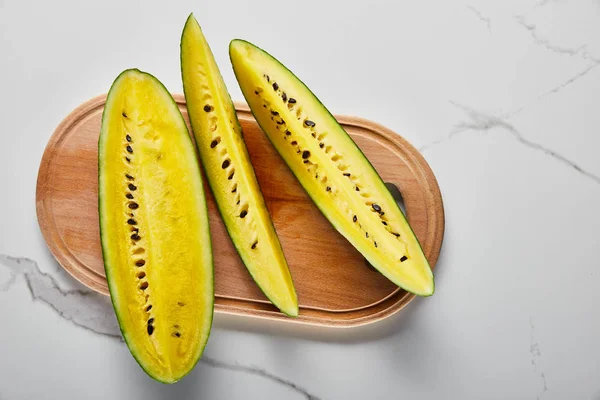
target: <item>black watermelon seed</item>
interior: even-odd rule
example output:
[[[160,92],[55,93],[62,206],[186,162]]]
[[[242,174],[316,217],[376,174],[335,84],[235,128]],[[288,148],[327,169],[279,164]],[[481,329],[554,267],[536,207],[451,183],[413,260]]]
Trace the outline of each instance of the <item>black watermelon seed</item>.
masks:
[[[324,143],[320,143],[319,146],[321,148],[325,147],[324,146]]]
[[[304,164],[309,163],[309,160],[305,160],[307,159],[303,160],[303,163],[306,163]]]
[[[128,174],[125,174],[126,178],[130,180],[134,180],[134,177]]]
[[[382,211],[383,212],[380,212],[381,217],[382,216],[386,213]]]
[[[230,165],[230,161],[229,160],[225,160],[222,164],[222,169],[225,169]]]
[[[285,103],[287,100],[287,96],[285,92],[283,92],[282,95],[282,99]]]
[[[146,275],[147,274],[143,271],[141,272],[137,275],[138,279],[143,279]]]
[[[327,192],[331,191],[331,187],[329,186],[327,186],[326,189]]]
[[[350,177],[352,175],[349,173],[344,173],[343,175],[347,177]]]
[[[133,148],[132,150],[131,146],[127,145],[129,146],[126,146],[126,148],[127,152],[132,153],[133,153]]]
[[[240,200],[239,199],[236,203],[236,205],[239,205],[240,204]]]
[[[213,148],[217,146],[218,144],[217,140],[213,140],[210,145],[211,148]]]
[[[251,247],[251,249],[255,249],[257,247],[258,241],[256,242],[254,242]]]
[[[401,262],[403,262],[407,260],[409,258],[406,256],[402,256],[400,259]]]
[[[148,282],[142,282],[140,285],[140,289],[142,290],[146,290],[148,287]]]
[[[127,220],[127,223],[131,225],[135,225],[138,223],[133,219],[131,218]]]
[[[148,312],[152,309],[152,305],[150,305],[146,308],[146,312]]]
[[[304,121],[304,124],[309,127],[314,127],[316,124],[312,121],[307,119],[307,120]]]
[[[260,93],[257,91],[253,92],[257,95]]]
[[[149,325],[153,324],[154,320],[154,318],[150,318],[147,322]]]
[[[271,113],[273,116],[277,116],[280,114],[276,111],[271,111]]]
[[[126,118],[128,118],[127,114],[124,112],[122,112],[122,116]]]
[[[277,124],[280,125],[285,124],[285,122],[282,118],[280,121],[276,121]]]
[[[297,146],[297,141],[292,141],[291,144],[295,146],[296,144]]]
[[[381,212],[381,207],[375,203],[374,204],[373,202],[372,207],[376,212]]]
[[[305,159],[309,158],[310,156],[310,151],[306,150],[302,152],[302,158]]]
[[[266,108],[266,104],[263,104],[263,108]]]
[[[137,241],[138,241],[142,238],[136,233],[135,233],[130,236],[132,240]]]
[[[237,187],[234,188],[234,190],[233,188],[231,192],[234,193],[237,191]]]
[[[136,209],[140,206],[136,203],[134,202],[131,203],[127,206],[131,209]]]
[[[131,193],[127,193],[126,196],[127,199],[132,199],[134,198],[132,194]]]
[[[181,333],[177,332],[175,332],[174,335],[175,336],[179,338],[181,335]]]
[[[245,217],[247,214],[248,213],[247,210],[243,210],[240,214],[240,218],[245,218]]]
[[[378,245],[377,247],[377,242],[374,242],[374,245],[377,249]]]
[[[355,222],[357,222],[357,217],[355,214],[353,217],[353,222],[357,223]]]
[[[274,90],[278,90],[279,86],[275,81],[272,85],[272,86]]]
[[[400,235],[399,233],[392,232],[393,235],[397,237],[401,236]]]
[[[128,187],[130,190],[135,191],[137,188],[135,185],[131,184],[129,184]]]
[[[270,82],[270,77],[268,75],[264,75],[265,79],[266,77],[267,82]]]
[[[355,187],[356,192],[357,191],[360,191],[360,188],[359,187]]]
[[[228,176],[228,180],[231,180],[234,176],[234,172],[233,172]]]
[[[152,334],[154,330],[154,329],[153,325],[148,325],[147,328],[148,335],[152,335]]]
[[[382,221],[382,224],[386,226],[388,225],[386,221]]]
[[[291,133],[288,129],[287,131],[286,129],[285,134],[289,136],[290,134],[291,136]]]
[[[288,102],[291,104],[292,104],[296,103],[296,99],[290,97]]]
[[[129,164],[131,160],[127,157],[125,157],[126,160]]]
[[[126,137],[127,142],[131,142],[132,140],[131,136],[127,134]]]
[[[312,135],[312,137],[316,138],[316,133],[314,132],[310,135]]]
[[[368,232],[365,232],[366,238],[369,238],[369,236]]]
[[[141,259],[137,261],[136,261],[135,265],[139,267],[140,267],[144,266],[146,262],[144,261],[146,260]]]
[[[207,104],[207,105],[204,106],[203,109],[205,112],[208,112],[212,111],[213,107],[212,109],[212,106]]]

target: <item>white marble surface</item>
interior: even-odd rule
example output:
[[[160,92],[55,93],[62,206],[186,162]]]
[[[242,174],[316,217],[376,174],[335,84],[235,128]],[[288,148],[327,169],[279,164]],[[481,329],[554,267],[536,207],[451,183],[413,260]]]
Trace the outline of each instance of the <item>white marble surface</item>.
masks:
[[[54,1],[0,0],[0,395],[0,399],[257,399],[600,399],[600,281],[598,256],[600,221],[600,1],[460,0],[430,2],[402,1],[239,1]],[[194,11],[210,41],[234,100],[242,98],[228,63],[227,44],[233,37],[243,37],[269,50],[297,72],[333,112],[364,116],[394,129],[421,149],[439,179],[447,214],[447,229],[442,255],[436,270],[437,290],[432,298],[418,300],[390,320],[364,328],[339,331],[319,330],[217,316],[204,358],[189,377],[171,387],[153,382],[141,371],[121,341],[108,300],[87,290],[64,273],[48,252],[38,229],[34,205],[36,175],[45,143],[60,120],[81,102],[106,91],[120,70],[133,66],[152,72],[174,92],[181,92],[178,39],[186,16]]]

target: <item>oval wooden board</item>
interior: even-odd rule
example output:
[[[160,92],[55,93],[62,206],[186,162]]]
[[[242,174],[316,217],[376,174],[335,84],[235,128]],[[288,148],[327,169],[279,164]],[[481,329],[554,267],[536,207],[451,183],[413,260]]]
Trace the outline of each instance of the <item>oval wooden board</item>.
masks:
[[[397,287],[373,269],[368,268],[363,257],[329,224],[309,198],[258,126],[246,105],[235,104],[253,164],[292,273],[300,304],[300,316],[295,319],[287,318],[270,304],[249,275],[230,241],[207,186],[209,212],[215,264],[215,311],[220,312],[320,325],[347,327],[361,325],[379,320],[398,311],[415,297]],[[50,139],[42,159],[38,176],[36,199],[37,214],[42,233],[51,251],[61,265],[80,282],[98,292],[108,295],[100,245],[97,203],[97,144],[106,96],[99,96],[81,105],[62,121]],[[438,184],[430,168],[419,152],[405,140],[387,128],[361,118],[338,116],[338,120],[370,160],[385,181],[395,184],[401,191],[410,223],[421,243],[433,268],[439,255],[444,231],[444,212]],[[187,121],[187,112],[183,95],[174,95],[175,99]]]

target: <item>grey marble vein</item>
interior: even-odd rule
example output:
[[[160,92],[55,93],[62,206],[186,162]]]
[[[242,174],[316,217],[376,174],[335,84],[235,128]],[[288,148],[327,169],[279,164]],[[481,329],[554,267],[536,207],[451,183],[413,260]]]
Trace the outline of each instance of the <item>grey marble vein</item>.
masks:
[[[542,46],[548,50],[556,53],[571,56],[580,56],[584,59],[593,61],[594,62],[600,62],[600,59],[595,58],[590,54],[588,52],[587,45],[583,45],[576,48],[563,47],[552,43],[547,39],[541,37],[537,32],[537,26],[534,24],[528,23],[524,15],[518,15],[514,17],[517,23],[527,30],[533,39],[535,44]]]
[[[319,400],[320,398],[310,393],[305,389],[288,380],[284,379],[265,370],[254,366],[247,366],[236,364],[231,364],[207,357],[202,357],[201,362],[209,366],[216,368],[224,369],[232,371],[249,373],[255,375],[268,379],[293,389],[298,392],[303,394],[308,400]]]
[[[469,131],[477,131],[481,132],[488,131],[494,128],[499,128],[511,134],[511,136],[521,144],[537,151],[540,151],[597,183],[600,184],[600,177],[584,169],[573,161],[572,161],[553,150],[546,147],[538,143],[533,142],[527,139],[511,124],[503,118],[478,111],[470,107],[451,101],[451,104],[465,112],[469,119],[465,121],[462,121],[455,125],[455,129],[445,138],[433,142],[419,148],[422,152],[436,145],[440,144],[449,140],[456,135]]]
[[[16,281],[18,275],[22,275],[33,301],[39,301],[48,305],[63,318],[86,330],[111,337],[121,339],[119,328],[108,298],[90,290],[63,290],[52,276],[40,270],[38,264],[33,260],[22,257],[16,257],[0,254],[0,264],[4,265],[10,272],[11,278],[0,287],[2,291],[8,290]]]
[[[542,0],[535,4],[533,8],[535,9],[536,8],[542,7],[546,5],[556,1],[557,0]]]
[[[423,153],[431,148],[435,147],[440,144],[447,142],[454,134],[453,132],[448,135],[439,139],[433,141],[419,147],[418,148],[419,151]]]
[[[594,61],[586,67],[582,71],[561,83],[554,87],[540,94],[529,104],[518,108],[503,115],[503,118],[507,119],[512,117],[518,114],[526,109],[530,107],[534,104],[548,96],[555,94],[577,81],[581,78],[587,75],[595,69],[600,66],[600,62]]]
[[[574,48],[565,47],[557,45],[542,37],[538,34],[536,24],[528,23],[524,15],[518,15],[514,17],[517,23],[528,31],[533,39],[535,44],[543,47],[547,50],[556,53],[572,57],[577,56],[589,63],[582,71],[572,77],[552,88],[540,94],[532,104],[548,96],[556,93],[585,76],[600,65],[600,59],[593,56],[589,53],[587,44]],[[524,106],[510,112],[505,115],[506,118],[514,116],[530,106]],[[542,0],[533,8],[541,7],[555,0]]]
[[[558,92],[568,85],[570,85],[596,68],[600,66],[600,61],[594,61],[594,62],[579,73],[553,88],[548,91],[541,94],[538,98],[539,99]]]
[[[541,352],[539,344],[535,338],[535,327],[533,323],[533,319],[531,316],[529,320],[531,330],[530,335],[530,347],[531,363],[533,367],[535,372],[539,374],[541,380],[543,385],[541,392],[538,394],[537,399],[539,400],[544,392],[548,391],[547,381],[544,372],[539,370],[538,363],[541,356]]]
[[[459,104],[455,102],[450,102],[455,106],[463,110],[470,120],[461,122],[456,127],[457,131],[451,133],[450,137],[454,134],[467,130],[483,131],[487,131],[493,128],[501,128],[508,132],[520,143],[535,150],[540,151],[577,171],[588,178],[600,184],[600,177],[590,172],[585,170],[580,166],[574,162],[552,150],[538,143],[533,142],[525,138],[512,124],[501,118],[481,112],[467,106]]]
[[[492,33],[491,23],[491,19],[490,18],[485,16],[476,8],[471,5],[467,5],[467,8],[472,11],[479,20],[485,23],[489,32]]]
[[[4,254],[0,254],[0,265],[6,268],[10,274],[7,282],[0,282],[0,292],[6,292],[16,284],[18,276],[22,276],[31,296],[33,301],[39,301],[47,305],[61,317],[81,328],[106,337],[123,341],[110,301],[107,297],[86,289],[66,290],[60,287],[53,276],[40,270],[36,261],[23,257],[14,257]],[[199,361],[209,367],[250,374],[290,388],[310,400],[319,400],[319,398],[293,382],[285,379],[256,366],[247,366],[235,363],[229,363],[212,358],[204,356]]]

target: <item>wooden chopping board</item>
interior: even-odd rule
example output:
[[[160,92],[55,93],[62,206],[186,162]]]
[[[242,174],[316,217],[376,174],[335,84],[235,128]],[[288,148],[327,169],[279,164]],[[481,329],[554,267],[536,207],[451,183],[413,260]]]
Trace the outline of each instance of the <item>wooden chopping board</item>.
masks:
[[[415,297],[400,289],[368,265],[362,256],[326,220],[299,184],[259,127],[245,104],[236,104],[238,116],[257,177],[287,258],[299,299],[300,315],[297,319],[287,318],[271,305],[253,281],[238,256],[227,234],[209,189],[206,185],[215,265],[215,311],[233,314],[328,326],[347,327],[366,324],[390,316],[402,308]],[[82,104],[63,120],[50,139],[42,159],[38,176],[36,198],[38,220],[44,237],[51,251],[61,265],[80,282],[98,292],[108,295],[100,244],[97,203],[97,147],[103,109],[106,98],[105,94]],[[408,219],[419,240],[432,267],[438,259],[444,232],[444,213],[441,195],[436,179],[422,155],[404,139],[381,125],[357,117],[335,116],[369,159],[385,182],[395,185],[402,194]],[[189,126],[185,100],[181,94],[174,96]]]

